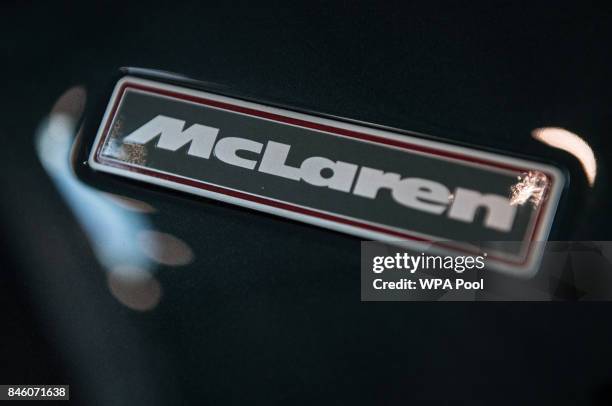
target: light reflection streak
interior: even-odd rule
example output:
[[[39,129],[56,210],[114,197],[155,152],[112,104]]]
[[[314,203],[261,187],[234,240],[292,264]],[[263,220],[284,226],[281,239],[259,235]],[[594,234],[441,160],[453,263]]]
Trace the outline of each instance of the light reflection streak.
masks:
[[[597,173],[597,163],[592,148],[579,136],[565,129],[558,127],[544,127],[532,130],[532,136],[537,140],[555,148],[563,150],[571,154],[578,159],[585,173],[588,182],[591,187],[594,185]]]
[[[109,287],[114,296],[123,304],[135,310],[151,310],[159,301],[161,287],[153,275],[154,263],[142,253],[136,236],[139,230],[151,228],[150,222],[145,216],[122,209],[101,192],[87,186],[78,180],[70,165],[70,152],[76,131],[76,126],[83,109],[85,94],[84,89],[77,87],[68,90],[58,101],[49,115],[40,126],[35,141],[35,149],[42,165],[61,194],[88,236],[96,258],[109,273]],[[157,250],[152,240],[150,250]]]

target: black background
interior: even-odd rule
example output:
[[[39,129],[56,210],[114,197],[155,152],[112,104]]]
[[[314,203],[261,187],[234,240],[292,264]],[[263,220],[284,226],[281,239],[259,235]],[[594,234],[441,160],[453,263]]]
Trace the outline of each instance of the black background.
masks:
[[[89,129],[94,128],[121,66],[135,66],[166,70],[209,81],[251,97],[441,136],[453,135],[452,140],[554,161],[566,167],[572,182],[556,222],[555,239],[609,240],[612,221],[609,215],[610,115],[610,8],[592,3],[489,2],[477,4],[310,2],[298,5],[278,4],[130,3],[28,2],[4,3],[0,15],[3,85],[0,136],[2,147],[0,214],[3,258],[1,290],[3,322],[0,356],[3,383],[71,383],[74,395],[88,404],[238,403],[517,404],[611,404],[612,396],[610,305],[604,303],[359,303],[359,241],[353,238],[199,199],[158,190],[81,170],[80,176],[93,186],[149,201],[158,208],[155,225],[188,241],[196,249],[197,262],[175,273],[159,273],[167,289],[160,309],[140,315],[119,306],[105,290],[103,278],[79,227],[40,166],[33,149],[33,134],[55,101],[67,88],[82,83],[88,90]],[[588,189],[577,163],[569,155],[549,150],[530,138],[531,129],[543,126],[562,126],[584,137],[595,151],[599,169],[596,187]]]

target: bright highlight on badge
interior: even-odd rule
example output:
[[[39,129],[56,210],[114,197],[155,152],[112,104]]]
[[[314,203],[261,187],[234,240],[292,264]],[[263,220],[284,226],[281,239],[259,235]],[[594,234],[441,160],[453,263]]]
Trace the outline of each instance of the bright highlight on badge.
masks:
[[[519,182],[511,187],[511,193],[510,204],[514,206],[517,205],[522,205],[530,201],[534,208],[538,207],[545,197],[548,185],[548,179],[544,173],[537,171],[530,171],[518,177]]]

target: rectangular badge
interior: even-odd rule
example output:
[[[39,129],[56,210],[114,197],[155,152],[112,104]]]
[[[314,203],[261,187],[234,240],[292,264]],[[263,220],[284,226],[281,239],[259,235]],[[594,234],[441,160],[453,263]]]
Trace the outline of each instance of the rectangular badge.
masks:
[[[534,242],[547,239],[564,183],[562,172],[552,166],[426,139],[412,133],[408,134],[301,113],[219,95],[126,76],[117,83],[97,134],[89,160],[94,169],[288,218],[369,239],[402,243],[414,248],[434,246],[445,252],[472,254],[481,251],[484,243],[490,261],[502,270],[523,273],[538,260],[533,251]],[[511,241],[517,244],[494,244]],[[468,242],[479,242],[479,248]]]

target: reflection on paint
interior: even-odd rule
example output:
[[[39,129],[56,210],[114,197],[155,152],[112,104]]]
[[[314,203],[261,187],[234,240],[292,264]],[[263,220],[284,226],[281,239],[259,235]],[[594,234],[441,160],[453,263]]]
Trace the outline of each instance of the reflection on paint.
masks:
[[[69,109],[67,100],[71,101],[80,95],[84,98],[86,93],[80,88],[73,88],[62,96],[49,116],[40,127],[36,141],[36,149],[41,163],[91,239],[92,246],[100,262],[108,269],[127,264],[148,269],[151,262],[139,252],[134,236],[136,230],[149,227],[146,217],[126,212],[117,207],[99,192],[80,182],[73,172],[70,165],[69,156],[80,112]]]
[[[140,249],[150,258],[161,264],[172,266],[179,266],[188,264],[193,261],[194,256],[190,247],[180,239],[172,235],[152,230],[143,230],[138,233],[137,239]]]
[[[581,137],[565,129],[557,127],[545,127],[532,130],[532,135],[535,139],[555,148],[563,150],[575,156],[579,161],[585,173],[589,185],[593,187],[597,173],[597,164],[592,148]]]
[[[154,207],[143,201],[114,194],[105,192],[102,192],[107,198],[120,207],[126,210],[133,211],[141,213],[152,213],[156,211]]]
[[[84,184],[75,176],[70,163],[70,154],[76,132],[76,127],[84,108],[86,93],[82,87],[74,87],[65,92],[57,101],[50,114],[40,126],[35,141],[36,152],[43,167],[61,194],[88,236],[92,249],[98,260],[107,272],[107,282],[109,290],[118,301],[132,310],[145,311],[154,309],[161,299],[162,289],[159,281],[153,274],[157,264],[172,266],[185,265],[193,261],[194,255],[190,247],[176,236],[151,230],[152,224],[144,214],[156,212],[153,207],[142,201],[99,191]]]
[[[35,142],[36,151],[42,165],[61,194],[88,236],[95,256],[108,273],[109,287],[114,296],[122,303],[131,308],[139,310],[151,310],[159,301],[162,289],[152,273],[155,265],[139,248],[137,234],[139,230],[151,228],[150,223],[145,216],[122,209],[102,193],[81,183],[72,170],[70,163],[70,152],[76,132],[76,126],[82,112],[85,100],[85,92],[83,88],[75,87],[64,93],[40,127]],[[155,241],[150,241],[150,249],[155,250]]]
[[[117,269],[107,274],[107,283],[110,291],[117,300],[128,308],[138,311],[147,311],[151,310],[157,306],[161,298],[162,289],[158,280],[149,272],[136,268],[123,267],[123,269]]]

